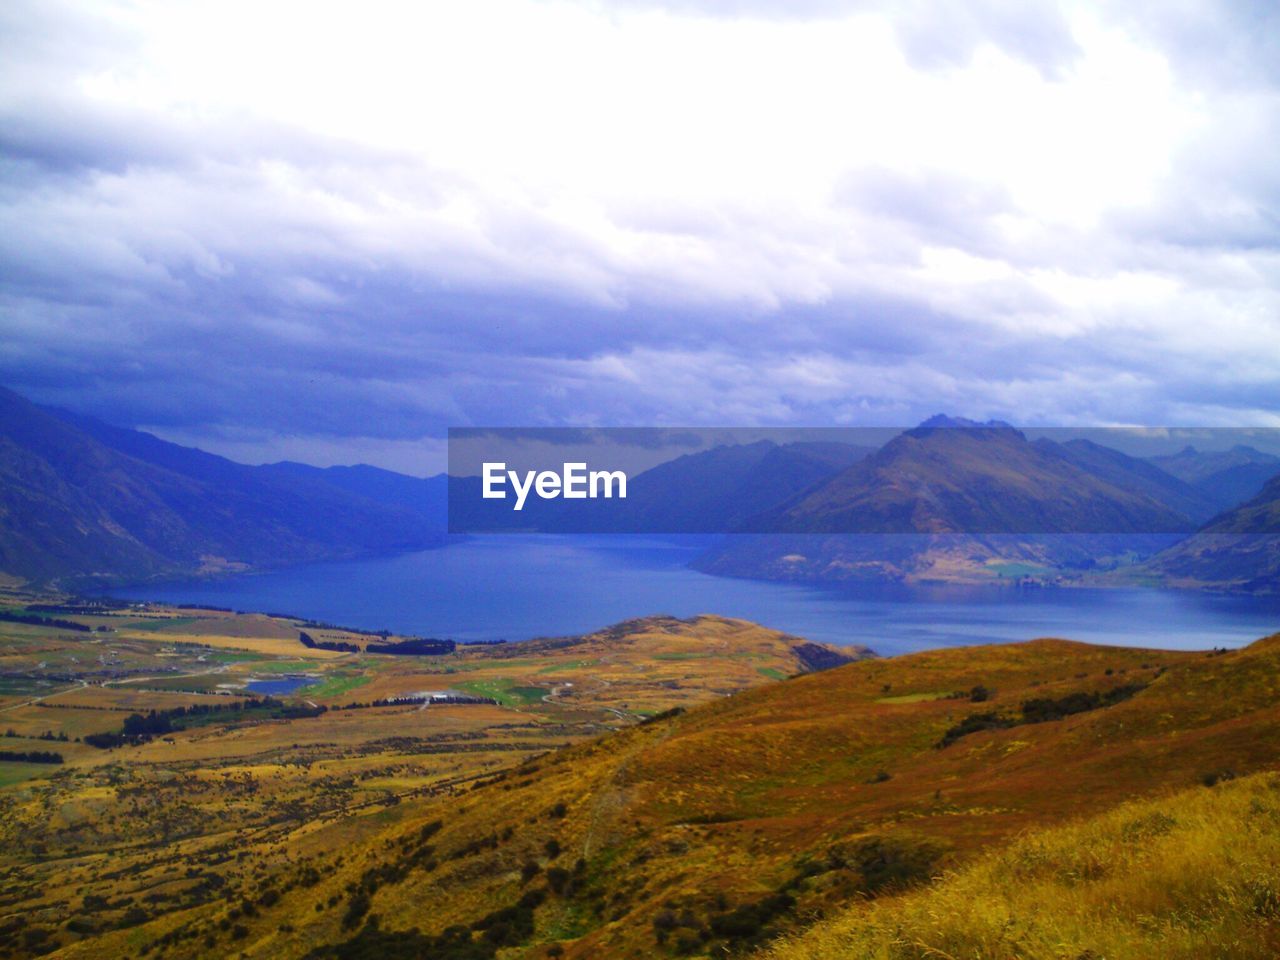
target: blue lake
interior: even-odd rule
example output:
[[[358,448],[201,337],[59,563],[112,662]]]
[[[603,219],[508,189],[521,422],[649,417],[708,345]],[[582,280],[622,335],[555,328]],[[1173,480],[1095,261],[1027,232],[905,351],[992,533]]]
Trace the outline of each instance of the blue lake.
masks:
[[[299,689],[317,682],[315,678],[307,677],[283,677],[266,680],[257,680],[249,681],[245,686],[246,690],[253,693],[266,696],[285,696],[293,693]]]
[[[368,629],[467,640],[515,639],[585,632],[633,617],[662,613],[683,617],[705,612],[740,617],[815,640],[843,644],[863,643],[886,655],[939,646],[1010,641],[1050,636],[1100,643],[1184,649],[1238,646],[1280,630],[1280,600],[1149,589],[1102,590],[940,586],[860,585],[833,589],[718,578],[687,569],[694,547],[638,537],[497,536],[468,539],[437,550],[350,562],[309,565],[265,574],[214,581],[197,580],[112,590],[117,596],[285,613]]]

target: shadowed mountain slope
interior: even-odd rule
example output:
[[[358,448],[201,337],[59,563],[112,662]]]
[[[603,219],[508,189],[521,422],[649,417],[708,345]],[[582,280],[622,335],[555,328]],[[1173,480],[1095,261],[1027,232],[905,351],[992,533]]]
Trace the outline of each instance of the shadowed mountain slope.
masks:
[[[447,521],[447,476],[439,474],[424,478],[405,475],[365,464],[321,468],[295,462],[283,461],[261,467],[263,473],[289,479],[323,483],[367,500],[413,512],[430,522],[432,529],[444,531]]]
[[[1213,503],[1185,483],[1123,453],[1085,441],[1058,444],[1044,438],[1030,443],[1021,432],[1001,423],[978,424],[939,417],[897,437],[871,455],[750,522],[749,528],[767,535],[738,535],[707,552],[695,565],[710,573],[784,580],[895,579],[916,580],[992,580],[1002,576],[1049,575],[1062,569],[1087,570],[1155,553],[1213,512]]]
[[[356,556],[370,552],[432,545],[438,538],[425,518],[393,505],[381,504],[316,479],[281,477],[267,468],[252,467],[85,418],[49,412],[6,390],[0,389],[0,570],[27,579],[92,578],[106,582],[204,570],[257,568],[302,561]]]
[[[1217,498],[1206,491],[1167,473],[1150,462],[1129,456],[1112,448],[1084,439],[1070,440],[1059,444],[1042,438],[1035,443],[1045,453],[1065,457],[1072,463],[1096,477],[1118,488],[1145,495],[1196,523],[1203,523],[1221,511]]]
[[[1237,444],[1227,450],[1215,451],[1201,451],[1189,446],[1175,454],[1150,458],[1150,462],[1169,474],[1184,481],[1212,500],[1218,511],[1224,511],[1241,504],[1257,495],[1268,480],[1280,473],[1280,458],[1243,444]]]
[[[1251,500],[1215,518],[1194,535],[1161,552],[1140,568],[1139,574],[1154,575],[1177,586],[1198,587],[1268,593],[1280,592],[1280,476],[1269,481],[1260,493]]]
[[[1172,485],[1152,483],[1153,471],[1123,454],[1090,444],[1067,448],[1046,440],[1030,443],[1022,433],[1004,424],[961,426],[935,419],[899,436],[874,453],[768,515],[770,531],[795,533],[996,534],[1080,533],[1089,534],[1147,534],[1185,531],[1194,526],[1189,517],[1163,501]],[[1190,490],[1180,489],[1178,500],[1195,496]],[[1147,472],[1142,485],[1132,482],[1132,477]]]

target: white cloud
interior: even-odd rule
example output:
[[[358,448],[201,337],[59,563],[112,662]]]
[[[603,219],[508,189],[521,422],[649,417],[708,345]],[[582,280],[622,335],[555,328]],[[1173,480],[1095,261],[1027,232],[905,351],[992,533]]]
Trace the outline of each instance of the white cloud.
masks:
[[[1280,179],[1269,162],[1280,102],[1266,65],[1213,71],[1168,14],[1130,22],[1108,6],[1072,5],[1029,12],[1023,4],[794,4],[686,2],[572,3],[553,0],[489,0],[465,4],[194,2],[29,6],[0,20],[0,265],[2,272],[0,375],[52,398],[75,393],[52,382],[124,357],[144,371],[130,385],[84,384],[90,401],[112,400],[116,414],[146,420],[157,389],[196,350],[207,367],[162,404],[173,425],[224,424],[254,388],[225,385],[251,367],[266,386],[309,401],[259,403],[262,430],[363,435],[373,409],[387,415],[368,436],[434,430],[449,422],[798,421],[954,409],[964,413],[1157,420],[1203,407],[1205,418],[1259,417],[1278,388],[1266,346],[1276,335]],[[1187,14],[1246,57],[1266,54],[1236,14],[1206,6]],[[340,382],[348,413],[312,390],[316,372]]]

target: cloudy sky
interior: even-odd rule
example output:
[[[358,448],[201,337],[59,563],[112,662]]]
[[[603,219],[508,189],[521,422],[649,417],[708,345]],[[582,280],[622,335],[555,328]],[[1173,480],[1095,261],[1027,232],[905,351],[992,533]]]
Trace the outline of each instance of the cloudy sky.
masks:
[[[40,3],[0,7],[0,382],[27,395],[251,461],[374,462],[420,474],[436,468],[447,425],[911,424],[937,411],[1030,424],[1280,425],[1280,19],[1255,3],[1164,2],[1061,6],[996,0],[867,2],[469,0],[465,3]]]

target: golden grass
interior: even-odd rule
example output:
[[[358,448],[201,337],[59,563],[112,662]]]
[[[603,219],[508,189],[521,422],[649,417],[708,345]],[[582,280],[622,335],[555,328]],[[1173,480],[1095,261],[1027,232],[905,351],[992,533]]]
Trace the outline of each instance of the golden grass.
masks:
[[[142,631],[123,628],[116,633],[117,639],[160,645],[171,645],[177,642],[194,642],[210,647],[227,650],[246,651],[272,656],[284,656],[322,661],[350,658],[352,654],[328,650],[304,648],[297,640],[296,635],[291,638],[272,636],[226,635],[209,633],[185,634],[174,631]]]
[[[183,706],[211,704],[227,704],[243,697],[221,693],[164,692],[136,684],[115,686],[78,686],[44,697],[45,710],[58,708],[71,709],[94,709],[102,711],[133,712],[144,712],[150,709],[171,709]],[[120,718],[113,717],[113,724],[118,727]]]
[[[299,694],[330,706],[469,684],[519,692],[507,706],[382,706],[295,720],[218,717],[142,746],[101,751],[70,743],[65,766],[0,791],[0,868],[10,889],[8,912],[72,957],[137,956],[146,944],[164,958],[247,955],[287,960],[356,935],[341,922],[352,892],[367,873],[402,863],[406,840],[438,818],[437,867],[411,869],[370,894],[384,930],[440,930],[510,906],[527,888],[520,871],[531,859],[550,869],[545,841],[558,840],[562,869],[584,860],[581,887],[538,907],[533,934],[498,958],[539,957],[556,942],[567,960],[675,955],[655,939],[654,918],[672,903],[705,926],[719,913],[789,888],[797,903],[765,936],[847,910],[826,927],[774,950],[823,950],[794,956],[1031,958],[1244,957],[1280,955],[1231,951],[1270,936],[1271,887],[1246,879],[1276,875],[1276,859],[1259,829],[1277,826],[1274,778],[1197,789],[1161,804],[1114,805],[1194,785],[1204,772],[1273,770],[1280,761],[1280,638],[1223,656],[1096,647],[1056,640],[921,653],[766,685],[760,671],[799,672],[793,639],[738,620],[647,618],[580,638],[461,650],[449,657],[338,656],[304,663],[292,621],[164,608],[145,611],[162,627],[123,624],[105,635],[0,636],[13,672],[84,677],[89,686],[4,712],[31,729],[120,723],[122,711],[214,699],[153,689],[181,677],[217,685],[285,671],[313,673],[328,685]],[[936,848],[949,875],[935,886],[848,909],[867,879],[838,854],[869,838]],[[1145,688],[1127,701],[1057,721],[975,733],[942,750],[934,747],[948,727],[977,710],[1016,711],[1025,699],[1094,692],[1133,682]],[[274,885],[281,899],[247,916],[236,905]],[[680,704],[688,712],[595,739],[636,719]],[[131,903],[145,910],[147,922],[122,930]],[[964,693],[979,684],[991,695],[977,704]],[[1050,829],[1089,814],[1099,820]]]
[[[1202,960],[1269,960],[1280,954],[1280,774],[1264,773],[1208,788],[1196,788],[1159,800],[1129,803],[1082,823],[1029,832],[1006,848],[914,892],[853,907],[837,918],[763,952],[771,960],[949,960],[1079,960]]]
[[[296,877],[299,858],[328,871],[357,852],[363,863],[401,818],[449,812],[480,783],[527,758],[634,723],[639,717],[766,683],[758,667],[790,675],[803,669],[792,638],[739,620],[649,618],[577,639],[461,649],[447,657],[386,656],[309,650],[297,641],[297,623],[281,618],[152,606],[136,616],[69,617],[112,628],[91,634],[16,624],[0,624],[0,661],[15,678],[0,705],[0,732],[11,726],[19,736],[2,741],[12,750],[53,749],[65,755],[65,765],[0,764],[0,869],[7,888],[0,923],[34,936],[29,956],[53,947],[88,956],[134,956],[166,928],[206,914],[217,920],[231,902],[275,878]],[[83,734],[118,730],[129,713],[207,703],[230,705],[240,697],[211,691],[282,673],[307,673],[325,685],[294,694],[332,707],[477,682],[529,689],[511,705],[402,705],[343,710],[293,720],[219,713],[140,746],[101,750],[73,740]],[[314,911],[316,891],[299,889],[297,927],[333,918]],[[221,927],[211,927],[220,944],[210,952],[198,941],[183,944],[192,956],[220,956],[232,947]],[[547,804],[523,797],[508,819],[522,820]],[[145,911],[150,923],[118,930],[132,908]],[[466,890],[466,908],[480,908],[487,892]],[[45,730],[69,735],[70,742],[33,739]],[[316,629],[316,637],[356,641],[355,636]],[[455,842],[470,840],[470,820]]]

